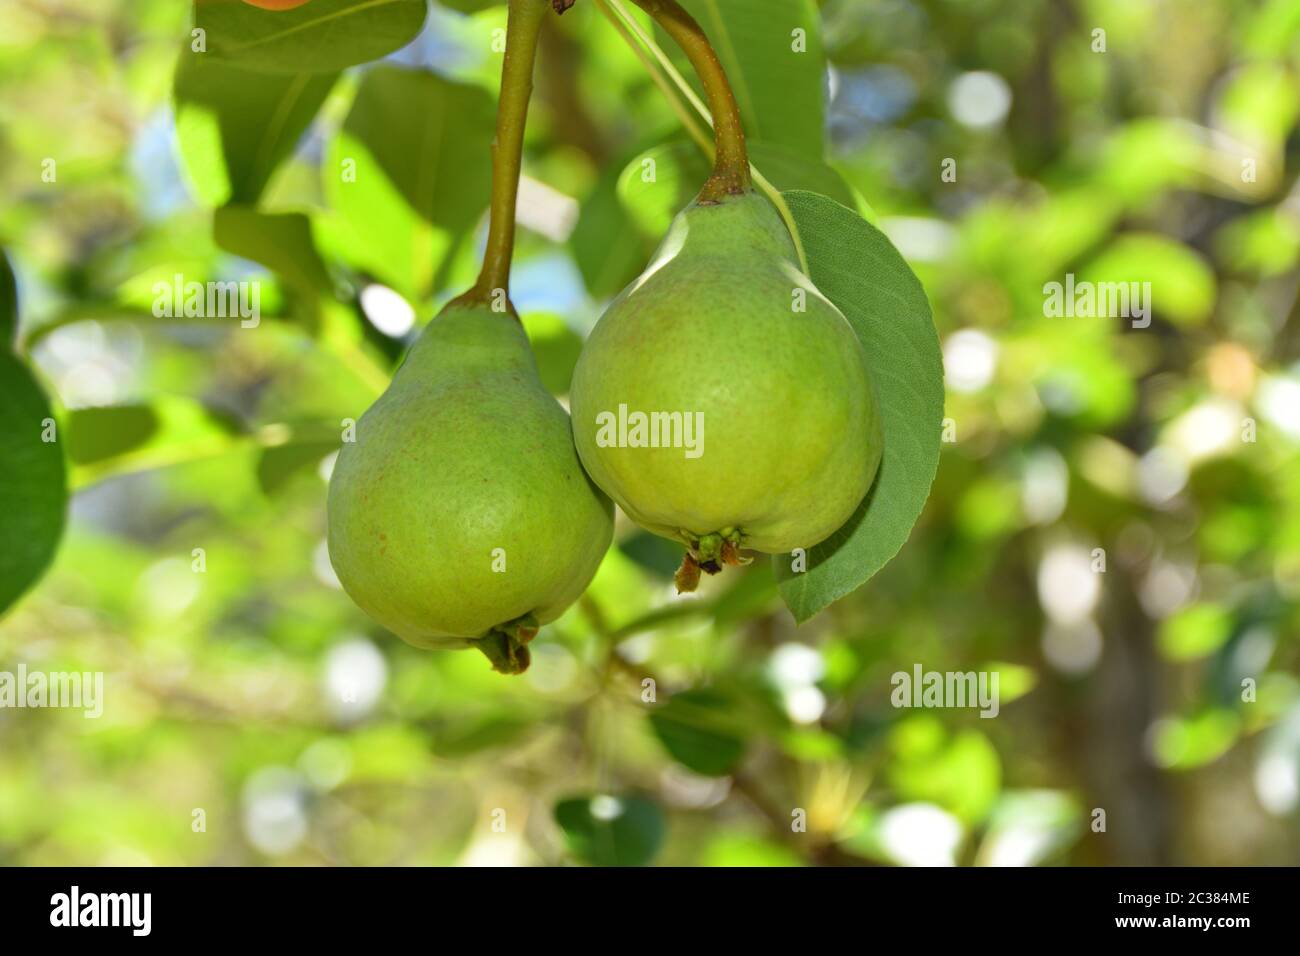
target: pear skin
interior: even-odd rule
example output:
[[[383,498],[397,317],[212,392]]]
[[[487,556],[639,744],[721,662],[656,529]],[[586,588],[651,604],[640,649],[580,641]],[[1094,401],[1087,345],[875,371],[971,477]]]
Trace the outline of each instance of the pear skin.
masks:
[[[881,461],[883,434],[864,349],[847,319],[799,269],[794,244],[774,205],[751,190],[714,203],[695,203],[678,215],[646,271],[609,308],[590,335],[576,368],[570,398],[577,449],[590,476],[638,525],[687,545],[695,562],[709,572],[734,561],[737,546],[776,554],[819,544],[847,521],[869,490]],[[683,447],[669,447],[672,428],[652,425],[639,435],[630,428],[612,444],[609,424],[622,405],[630,413],[682,413],[703,426],[694,458]]]
[[[346,592],[370,616],[412,644],[425,648],[485,646],[508,630],[517,637],[488,655],[498,669],[516,672],[527,666],[525,643],[539,626],[555,619],[582,595],[612,540],[612,505],[588,479],[575,452],[568,415],[542,384],[525,334],[516,317],[484,307],[451,304],[425,328],[383,396],[358,420],[354,443],[344,443],[331,478],[328,501],[329,549],[332,564]]]

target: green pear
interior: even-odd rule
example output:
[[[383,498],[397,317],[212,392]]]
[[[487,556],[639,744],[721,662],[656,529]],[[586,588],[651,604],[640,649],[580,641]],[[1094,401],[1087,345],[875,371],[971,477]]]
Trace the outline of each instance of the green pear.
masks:
[[[715,573],[722,562],[735,564],[737,547],[775,554],[818,544],[845,524],[869,490],[881,460],[883,435],[864,350],[847,319],[800,270],[793,241],[773,204],[751,190],[713,202],[697,201],[678,215],[647,269],[609,308],[592,332],[576,366],[570,398],[577,449],[590,476],[637,524],[685,544],[697,565]]]
[[[575,451],[568,415],[543,386],[526,336],[516,316],[483,306],[451,304],[424,329],[386,391],[357,423],[354,442],[344,442],[331,478],[328,505],[330,559],[344,589],[367,614],[410,643],[427,648],[479,646],[497,669],[515,674],[528,666],[527,642],[539,626],[555,619],[584,592],[612,539],[612,504],[588,480]]]

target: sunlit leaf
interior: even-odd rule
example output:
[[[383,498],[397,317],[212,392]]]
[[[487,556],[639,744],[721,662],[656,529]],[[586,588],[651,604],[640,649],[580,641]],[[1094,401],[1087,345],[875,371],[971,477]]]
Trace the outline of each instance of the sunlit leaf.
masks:
[[[182,52],[175,77],[176,127],[177,142],[188,173],[200,200],[211,207],[232,203],[256,203],[277,166],[290,155],[337,80],[338,73],[258,74],[189,50]]]
[[[1206,656],[1219,649],[1232,634],[1233,616],[1227,607],[1213,603],[1197,603],[1182,609],[1160,623],[1159,645],[1163,655],[1172,660],[1191,660]]]
[[[976,673],[996,674],[998,679],[997,694],[997,703],[1000,708],[1032,692],[1039,682],[1037,672],[1031,667],[1004,662],[991,662],[977,669]]]
[[[312,297],[332,291],[332,281],[314,241],[311,221],[304,213],[264,213],[248,206],[225,206],[215,212],[214,233],[218,244],[227,251],[265,266],[278,275],[299,294]]]
[[[1240,216],[1225,224],[1215,237],[1214,247],[1218,259],[1235,270],[1252,272],[1264,277],[1277,275],[1291,270],[1300,259],[1300,224],[1285,210],[1273,207]]]
[[[75,409],[67,415],[67,454],[73,465],[84,465],[125,453],[144,444],[158,431],[160,424],[158,414],[152,406],[145,404]]]
[[[192,399],[178,396],[154,396],[149,403],[76,409],[68,413],[66,428],[68,457],[73,465],[73,485],[80,487],[114,474],[169,466],[221,455],[232,451],[242,439],[229,420],[214,414]]]
[[[775,842],[756,836],[748,836],[741,834],[723,834],[709,844],[700,861],[700,865],[712,867],[796,867],[805,865],[801,857],[790,849]]]
[[[902,798],[936,803],[968,823],[980,820],[991,807],[1001,789],[1001,763],[996,750],[985,735],[973,730],[961,731],[950,737],[935,718],[927,716],[910,719],[899,727],[893,738],[895,758],[887,768],[890,785]],[[923,741],[917,732],[924,728],[926,733]]]
[[[1216,294],[1216,281],[1213,271],[1202,257],[1182,243],[1154,234],[1127,234],[1114,241],[1084,269],[1079,278],[1096,286],[1106,283],[1125,284],[1129,291],[1130,314],[1136,314],[1136,301],[1133,297],[1134,282],[1139,296],[1147,299],[1146,286],[1149,282],[1148,304],[1155,315],[1180,324],[1192,324],[1205,321],[1213,308]],[[1093,321],[1103,321],[1108,317],[1100,316]],[[1137,322],[1146,322],[1146,317],[1139,317]]]
[[[1269,147],[1279,145],[1294,126],[1300,108],[1300,98],[1296,92],[1294,75],[1285,65],[1266,62],[1258,62],[1244,65],[1228,77],[1222,89],[1219,106],[1223,122],[1233,134],[1251,143]]]
[[[495,133],[495,106],[492,98],[482,87],[453,83],[429,73],[385,66],[367,71],[343,128],[331,146],[323,173],[326,192],[342,220],[333,236],[342,254],[415,302],[431,293],[440,269],[481,217],[490,197],[491,146]]]
[[[207,54],[255,70],[273,73],[330,72],[380,58],[403,47],[419,34],[427,13],[427,0],[316,0],[288,11],[268,11],[230,0],[194,0],[195,28],[205,31]]]
[[[1174,769],[1187,770],[1208,764],[1222,756],[1234,744],[1241,729],[1241,721],[1237,714],[1227,709],[1211,708],[1186,717],[1171,717],[1158,721],[1154,728],[1152,744],[1157,762],[1162,766]]]

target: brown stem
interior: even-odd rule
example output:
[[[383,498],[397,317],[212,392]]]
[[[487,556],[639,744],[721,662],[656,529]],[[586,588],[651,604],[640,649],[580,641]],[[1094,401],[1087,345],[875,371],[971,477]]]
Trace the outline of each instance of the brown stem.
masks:
[[[515,243],[516,211],[527,115],[533,88],[533,75],[542,21],[551,7],[548,0],[510,0],[496,135],[492,148],[493,168],[488,240],[480,276],[474,287],[456,300],[457,304],[503,306],[513,314],[513,307],[509,301],[509,278]]]
[[[742,118],[734,93],[725,72],[707,36],[697,21],[675,0],[632,0],[655,20],[683,50],[703,84],[713,119],[716,150],[714,171],[699,195],[700,202],[717,202],[728,196],[744,193],[752,187],[749,160]]]

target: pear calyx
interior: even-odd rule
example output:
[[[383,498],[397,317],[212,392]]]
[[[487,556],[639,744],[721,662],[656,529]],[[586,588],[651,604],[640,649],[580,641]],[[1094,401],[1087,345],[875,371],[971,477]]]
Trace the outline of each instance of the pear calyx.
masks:
[[[738,529],[728,528],[696,538],[687,532],[680,533],[687,546],[687,551],[674,579],[677,594],[695,592],[701,577],[701,572],[713,575],[720,573],[724,566],[744,566],[752,563],[752,558],[742,556],[739,551],[744,535]]]
[[[535,615],[529,614],[493,629],[473,644],[485,655],[496,672],[507,675],[518,675],[526,672],[531,663],[531,655],[527,646],[540,630]]]

